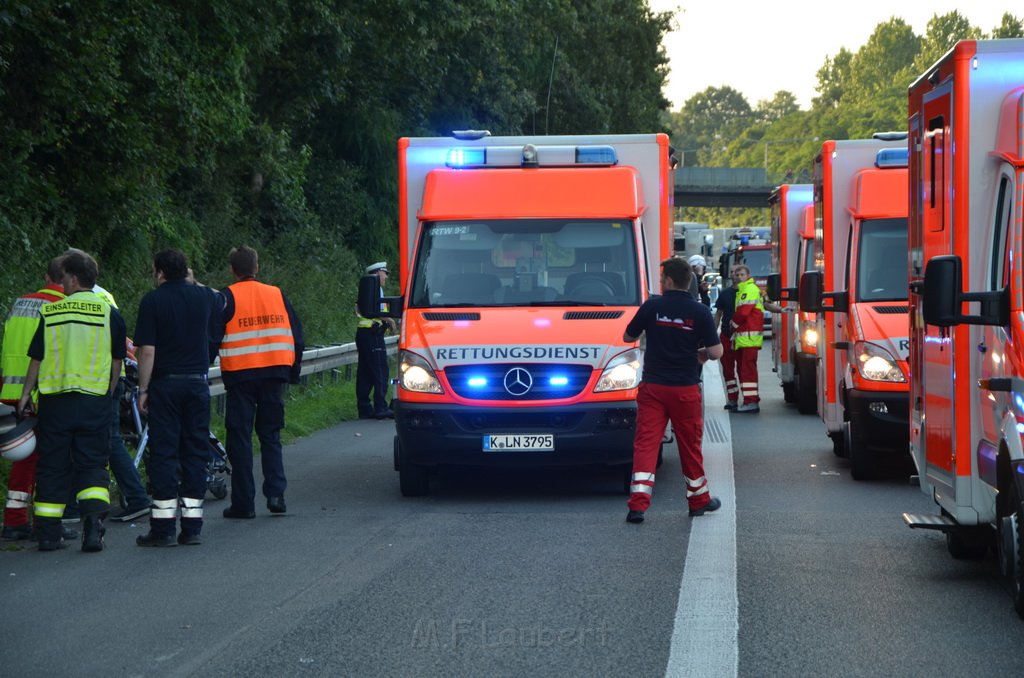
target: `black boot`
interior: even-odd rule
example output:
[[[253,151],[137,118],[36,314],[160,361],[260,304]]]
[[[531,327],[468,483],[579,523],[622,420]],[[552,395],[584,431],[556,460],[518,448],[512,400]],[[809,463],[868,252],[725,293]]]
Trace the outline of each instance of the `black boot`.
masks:
[[[84,552],[98,552],[103,550],[104,546],[104,536],[106,531],[99,513],[92,513],[83,517],[83,533],[81,550]]]

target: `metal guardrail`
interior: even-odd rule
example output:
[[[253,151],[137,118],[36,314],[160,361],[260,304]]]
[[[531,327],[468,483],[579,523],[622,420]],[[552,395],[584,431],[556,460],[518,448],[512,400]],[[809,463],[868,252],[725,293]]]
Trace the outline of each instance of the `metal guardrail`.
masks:
[[[303,354],[301,377],[331,370],[338,367],[358,363],[358,353],[354,342],[349,343],[306,349]],[[210,368],[208,376],[211,396],[216,397],[224,394],[225,390],[221,378],[220,366],[216,365]],[[389,355],[395,353],[397,342],[397,336],[391,336],[384,339]]]

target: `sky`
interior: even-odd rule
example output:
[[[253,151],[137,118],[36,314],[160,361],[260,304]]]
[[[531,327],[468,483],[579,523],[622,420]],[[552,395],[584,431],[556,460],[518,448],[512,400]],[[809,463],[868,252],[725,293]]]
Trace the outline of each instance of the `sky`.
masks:
[[[681,10],[675,15],[678,29],[666,35],[664,42],[671,69],[665,94],[672,103],[671,110],[679,110],[687,99],[709,87],[730,86],[743,94],[753,108],[760,100],[771,99],[778,90],[792,91],[802,109],[808,109],[815,94],[816,74],[829,56],[835,56],[843,46],[854,53],[865,44],[877,25],[897,16],[909,24],[916,34],[923,36],[933,15],[957,11],[973,25],[988,33],[999,24],[1005,11],[1024,19],[1024,5],[1004,0],[859,0],[840,4],[824,0],[647,0],[653,11]]]

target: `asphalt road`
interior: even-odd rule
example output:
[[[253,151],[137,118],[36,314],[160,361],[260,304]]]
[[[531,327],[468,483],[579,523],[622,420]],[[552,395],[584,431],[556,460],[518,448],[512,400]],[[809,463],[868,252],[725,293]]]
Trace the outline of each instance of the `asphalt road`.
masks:
[[[673,655],[673,630],[685,564],[706,556],[689,552],[692,530],[675,455],[667,454],[647,522],[638,526],[625,523],[625,497],[615,474],[596,472],[448,472],[437,479],[428,498],[402,499],[391,459],[391,422],[348,422],[293,444],[286,451],[288,515],[272,516],[261,507],[253,521],[227,521],[219,515],[226,502],[208,500],[203,546],[144,550],[133,543],[147,525],[109,525],[105,552],[83,555],[76,546],[53,554],[8,547],[0,552],[0,603],[6,623],[0,653],[4,676],[429,676],[664,675]],[[708,412],[718,436],[731,443],[736,500],[705,520],[735,520],[735,559],[713,583],[734,586],[738,632],[721,636],[720,646],[735,648],[740,676],[915,676],[1020,675],[1024,659],[1024,622],[1017,617],[994,560],[963,562],[950,559],[941,535],[905,529],[900,512],[936,512],[929,499],[906,481],[906,466],[896,462],[882,481],[853,482],[846,461],[834,457],[820,421],[784,404],[765,349],[762,357],[762,411],[758,416]],[[705,676],[718,646],[691,658],[682,673]]]

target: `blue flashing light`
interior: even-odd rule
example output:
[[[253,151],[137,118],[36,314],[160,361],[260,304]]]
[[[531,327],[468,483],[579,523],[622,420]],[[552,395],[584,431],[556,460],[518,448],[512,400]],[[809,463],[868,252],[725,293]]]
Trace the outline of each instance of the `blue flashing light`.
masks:
[[[904,168],[908,166],[908,148],[903,147],[899,148],[887,148],[881,149],[876,153],[875,166],[880,169],[891,168]]]
[[[551,376],[548,383],[552,386],[567,386],[569,383],[569,379],[564,376]]]
[[[487,379],[484,377],[470,377],[467,382],[470,387],[477,388],[485,387],[487,384]]]
[[[617,155],[613,146],[583,146],[581,147],[576,147],[576,164],[617,165]]]
[[[484,165],[486,161],[486,150],[483,148],[453,148],[448,151],[446,166],[455,168],[459,167],[476,166]]]
[[[739,237],[739,241],[741,245],[748,245],[749,243],[749,236],[745,235],[743,235]]]

